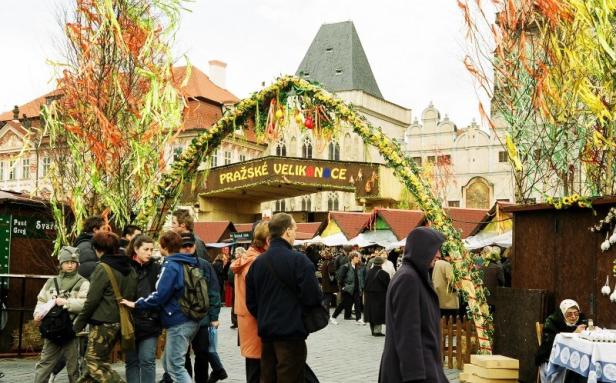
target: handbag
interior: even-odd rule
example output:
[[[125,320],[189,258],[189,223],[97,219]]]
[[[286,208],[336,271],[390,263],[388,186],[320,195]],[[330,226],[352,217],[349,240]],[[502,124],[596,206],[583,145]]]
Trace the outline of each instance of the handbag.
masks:
[[[123,298],[121,295],[116,279],[109,265],[101,262],[100,264],[106,272],[112,286],[119,310],[121,335],[121,346],[123,351],[130,351],[135,349],[135,333],[130,312],[126,306],[120,304],[120,302]]]
[[[41,337],[61,346],[75,338],[75,333],[73,330],[73,322],[67,309],[62,306],[55,305],[44,317],[39,328]],[[60,289],[56,277],[53,280],[58,296],[60,293]],[[71,294],[70,293],[80,280],[79,278],[65,293]]]
[[[326,327],[329,322],[329,312],[323,305],[319,304],[315,306],[302,306],[303,311],[302,316],[303,323],[305,328],[308,333],[313,333]],[[285,288],[294,294],[299,299],[299,298],[294,291],[278,274],[267,259],[265,263],[277,280],[282,283]]]

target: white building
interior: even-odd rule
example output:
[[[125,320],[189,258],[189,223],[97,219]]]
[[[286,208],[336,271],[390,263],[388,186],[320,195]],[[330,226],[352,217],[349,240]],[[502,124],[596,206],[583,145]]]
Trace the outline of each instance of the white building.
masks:
[[[468,127],[459,129],[447,116],[443,117],[431,103],[421,114],[421,123],[415,120],[405,133],[406,154],[424,167],[433,184],[433,190],[446,206],[472,208],[490,208],[495,201],[514,201],[513,173],[507,159],[507,154],[499,138],[504,141],[505,131],[501,129],[489,133],[483,130],[473,121]]]

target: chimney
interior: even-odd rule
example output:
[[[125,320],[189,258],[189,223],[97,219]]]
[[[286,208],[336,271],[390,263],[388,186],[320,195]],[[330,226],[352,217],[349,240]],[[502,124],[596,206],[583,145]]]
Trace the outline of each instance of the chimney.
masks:
[[[209,69],[210,79],[218,86],[222,88],[226,88],[226,68],[227,64],[221,61],[217,60],[209,60]]]

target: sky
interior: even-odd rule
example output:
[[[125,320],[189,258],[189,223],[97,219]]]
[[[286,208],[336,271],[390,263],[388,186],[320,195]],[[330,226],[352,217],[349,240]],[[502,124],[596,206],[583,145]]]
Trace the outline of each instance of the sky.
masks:
[[[279,75],[294,74],[321,24],[351,20],[355,26],[384,99],[412,110],[413,119],[418,118],[430,102],[460,127],[465,127],[474,119],[479,120],[479,93],[473,79],[463,66],[463,57],[469,50],[461,11],[454,0],[289,0],[231,0],[217,1],[195,0],[185,4],[191,11],[183,14],[174,45],[174,52],[179,59],[185,54],[193,65],[208,73],[210,59],[227,62],[227,88],[241,99],[260,89],[262,82],[269,84]],[[0,111],[6,111],[40,96],[54,88],[53,71],[47,60],[58,60],[63,37],[58,15],[61,9],[75,0],[0,0],[0,13],[3,17],[0,42],[4,52],[0,65]]]

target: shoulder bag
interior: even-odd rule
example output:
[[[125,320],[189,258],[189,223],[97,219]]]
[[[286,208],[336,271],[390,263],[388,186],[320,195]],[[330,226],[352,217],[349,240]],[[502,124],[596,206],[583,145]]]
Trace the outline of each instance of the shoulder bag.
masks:
[[[100,264],[106,272],[112,286],[119,310],[121,335],[121,346],[123,351],[135,350],[135,333],[130,311],[126,306],[120,304],[120,302],[123,298],[121,295],[116,279],[109,265],[101,262]]]

